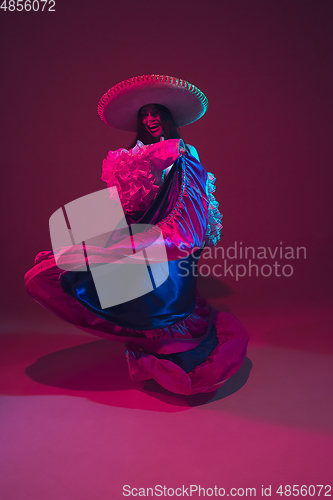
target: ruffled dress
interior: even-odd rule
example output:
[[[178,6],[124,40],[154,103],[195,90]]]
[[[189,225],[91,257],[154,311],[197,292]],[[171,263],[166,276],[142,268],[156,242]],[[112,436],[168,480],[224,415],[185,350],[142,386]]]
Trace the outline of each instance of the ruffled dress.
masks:
[[[102,179],[109,188],[116,187],[126,219],[126,226],[113,231],[104,246],[74,244],[61,249],[62,263],[60,268],[55,251],[41,252],[37,255],[34,266],[25,276],[26,291],[39,303],[63,319],[88,332],[103,338],[126,343],[126,354],[130,377],[134,380],[154,379],[163,387],[172,392],[185,395],[215,391],[240,368],[245,358],[248,339],[248,335],[241,323],[231,314],[214,310],[196,291],[196,281],[198,260],[204,246],[215,246],[220,238],[222,218],[213,194],[215,190],[213,174],[207,173],[199,161],[189,153],[180,153],[180,139],[175,139],[145,146],[139,142],[130,150],[122,149],[110,151],[103,163]],[[138,250],[158,245],[160,233],[166,251],[168,271],[159,286],[154,283],[151,291],[121,303],[102,308],[91,270],[84,270],[85,257],[89,256],[89,265],[98,266],[127,257],[139,258]],[[154,278],[154,255],[146,262],[150,277]],[[164,179],[161,186],[156,185],[154,173],[163,170]],[[146,228],[139,232],[134,232],[136,227]],[[133,251],[133,234],[137,245]],[[130,226],[132,237],[127,235]],[[111,198],[115,191],[110,189]]]

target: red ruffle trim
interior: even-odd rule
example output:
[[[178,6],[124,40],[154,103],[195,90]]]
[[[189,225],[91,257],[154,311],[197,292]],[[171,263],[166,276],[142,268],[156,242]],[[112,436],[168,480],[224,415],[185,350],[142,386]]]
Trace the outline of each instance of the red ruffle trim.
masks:
[[[208,358],[187,374],[181,367],[169,360],[161,359],[131,343],[128,344],[128,349],[126,353],[130,376],[134,380],[139,381],[153,379],[166,389],[177,394],[188,395],[215,391],[239,370],[245,359],[248,340],[248,334],[239,321],[232,314],[216,311],[214,321],[216,328],[219,343]]]
[[[158,193],[159,187],[154,184],[155,178],[151,170],[149,154],[149,146],[144,146],[139,140],[137,144],[134,148],[129,150],[123,149],[119,149],[116,151],[109,151],[107,158],[103,161],[102,174],[101,179],[106,182],[108,187],[116,187],[124,210],[128,213],[139,211],[146,211]]]

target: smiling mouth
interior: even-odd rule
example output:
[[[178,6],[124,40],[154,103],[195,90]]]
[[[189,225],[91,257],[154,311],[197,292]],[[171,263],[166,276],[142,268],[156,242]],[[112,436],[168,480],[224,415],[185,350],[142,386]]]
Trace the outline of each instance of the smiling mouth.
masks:
[[[156,125],[152,125],[148,127],[150,132],[155,132],[160,128],[160,124],[154,124]]]

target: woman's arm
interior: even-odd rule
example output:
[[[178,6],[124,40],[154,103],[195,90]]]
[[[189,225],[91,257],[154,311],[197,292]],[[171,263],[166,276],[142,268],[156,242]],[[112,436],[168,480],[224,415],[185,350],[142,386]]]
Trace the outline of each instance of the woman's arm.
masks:
[[[149,145],[149,157],[152,167],[157,170],[161,171],[167,168],[175,162],[178,157],[182,154],[186,152],[184,141],[181,139],[169,139],[153,144]]]

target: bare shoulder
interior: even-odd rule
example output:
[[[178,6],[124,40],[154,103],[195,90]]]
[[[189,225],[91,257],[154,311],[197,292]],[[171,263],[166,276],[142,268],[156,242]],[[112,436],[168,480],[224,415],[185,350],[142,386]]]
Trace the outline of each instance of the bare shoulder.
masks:
[[[198,153],[195,147],[189,144],[186,144],[186,146],[187,146],[189,150],[191,155],[197,159],[199,161],[200,161]]]

